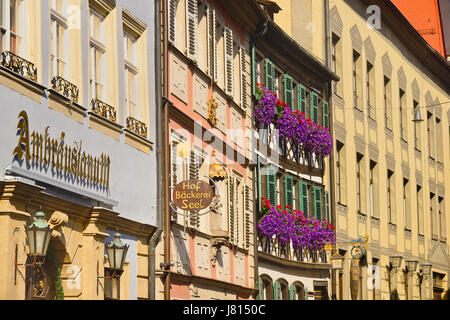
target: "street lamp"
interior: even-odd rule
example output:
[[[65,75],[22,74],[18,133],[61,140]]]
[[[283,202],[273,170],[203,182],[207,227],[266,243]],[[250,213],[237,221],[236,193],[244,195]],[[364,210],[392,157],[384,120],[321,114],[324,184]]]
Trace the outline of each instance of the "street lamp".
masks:
[[[123,270],[126,256],[129,246],[124,244],[121,239],[121,234],[117,232],[113,235],[114,239],[110,243],[106,245],[106,249],[108,257],[110,268],[116,273],[120,274]]]
[[[33,223],[29,226],[25,228],[26,233],[29,247],[30,251],[29,256],[33,257],[33,259],[36,263],[36,258],[44,258],[46,254],[50,240],[51,236],[51,231],[49,226],[45,220],[45,214],[40,211],[35,214],[35,219]],[[41,261],[40,264],[44,264]]]
[[[400,267],[401,263],[403,257],[400,255],[393,255],[389,257],[391,266],[392,269],[396,270]]]
[[[406,259],[405,261],[408,272],[414,273],[416,269],[418,264],[418,260],[411,258],[410,259]]]
[[[342,270],[343,268],[343,263],[344,257],[337,252],[335,252],[331,258],[330,260],[331,260],[332,269],[335,270]]]

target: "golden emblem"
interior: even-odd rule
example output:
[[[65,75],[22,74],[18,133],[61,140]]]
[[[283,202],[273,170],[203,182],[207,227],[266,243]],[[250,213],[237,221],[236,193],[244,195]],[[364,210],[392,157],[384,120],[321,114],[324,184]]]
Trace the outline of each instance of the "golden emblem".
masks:
[[[215,101],[214,97],[211,97],[208,102],[208,122],[213,126],[215,126],[217,122],[216,109],[217,111],[218,105],[216,101]]]

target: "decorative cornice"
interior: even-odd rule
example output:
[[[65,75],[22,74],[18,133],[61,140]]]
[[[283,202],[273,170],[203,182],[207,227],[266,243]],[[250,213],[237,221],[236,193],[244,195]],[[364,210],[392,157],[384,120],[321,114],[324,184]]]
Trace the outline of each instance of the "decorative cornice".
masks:
[[[145,32],[147,25],[136,18],[127,10],[123,8],[122,9],[122,18],[124,29],[125,31],[129,33],[135,38],[139,38],[142,33]]]
[[[402,165],[401,163],[403,177],[407,178],[409,181],[410,173],[410,169],[408,164],[404,162],[402,162]]]
[[[116,4],[115,0],[89,0],[89,7],[93,9],[98,13],[105,17],[107,14],[115,8]]]
[[[400,68],[397,73],[398,78],[399,88],[403,90],[404,91],[406,91],[407,81],[406,76],[404,72],[403,67],[400,67]]]
[[[346,140],[346,131],[344,127],[338,123],[334,123],[334,131],[335,139],[340,141],[341,142],[345,144]]]
[[[370,36],[364,41],[364,46],[367,60],[373,65],[374,65],[376,57],[376,52],[372,42]]]
[[[342,38],[343,23],[338,10],[336,6],[332,6],[334,7],[330,10],[330,14],[331,28],[332,32],[334,33],[341,38]]]
[[[411,85],[413,100],[417,101],[415,102],[420,102],[420,89],[419,87],[416,79],[415,78],[411,84]]]
[[[421,185],[419,186],[423,187],[423,177],[421,173],[422,172],[420,172],[416,170],[415,173],[416,180],[416,184]]]
[[[395,159],[393,155],[389,153],[386,153],[386,162],[387,168],[395,172]]]
[[[352,48],[361,54],[362,52],[363,41],[360,33],[358,28],[356,24],[350,29],[350,34],[352,41]]]
[[[363,137],[359,135],[355,135],[354,139],[355,143],[355,147],[356,151],[364,155],[365,153],[366,145],[364,137]]]
[[[379,152],[377,145],[376,145],[371,142],[368,143],[369,158],[377,162],[378,162],[378,158]]]
[[[391,78],[392,70],[392,64],[389,57],[388,53],[386,52],[382,57],[382,62],[384,75],[389,76],[387,77]]]

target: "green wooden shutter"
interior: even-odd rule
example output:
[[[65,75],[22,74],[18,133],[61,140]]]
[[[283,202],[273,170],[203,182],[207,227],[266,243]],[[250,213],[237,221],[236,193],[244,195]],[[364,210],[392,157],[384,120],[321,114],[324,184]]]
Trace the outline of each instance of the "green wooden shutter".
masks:
[[[275,68],[273,64],[269,59],[265,59],[265,63],[266,81],[266,88],[273,92],[275,91]]]
[[[297,101],[299,111],[300,111],[306,114],[306,88],[302,85],[300,83],[297,87],[297,95],[298,103]]]
[[[315,217],[320,220],[322,219],[322,215],[321,188],[319,187],[313,187],[312,189],[313,195],[314,209],[313,207]]]
[[[305,286],[304,289],[304,300],[308,300],[308,290]]]
[[[311,91],[310,96],[310,117],[314,122],[318,123],[318,96],[315,92]]]
[[[329,196],[328,191],[324,191],[325,208],[325,218],[329,223],[331,219],[330,220],[329,211]]]
[[[328,102],[324,101],[323,102],[323,124],[321,124],[325,127],[329,128],[329,111]]]
[[[274,285],[274,300],[281,300],[279,296],[279,289],[277,289],[281,286],[280,285],[277,280],[276,282],[275,280],[273,287]]]
[[[293,108],[293,84],[292,77],[286,74],[284,74],[284,83],[283,81],[284,87],[284,100],[291,109]]]
[[[263,300],[264,285],[262,280],[260,279],[262,278],[258,278],[259,291],[259,295],[258,296],[259,300]]]
[[[276,188],[276,175],[275,170],[273,167],[269,166],[268,168],[267,166],[267,196],[270,201],[272,205],[276,206],[277,205]]]
[[[290,205],[292,208],[293,204],[293,177],[289,175],[286,175],[285,178],[285,205]]]
[[[292,284],[291,284],[289,288],[290,298],[290,300],[296,300],[296,296],[295,298],[297,291],[296,293],[297,289],[296,286]]]
[[[306,182],[302,181],[300,181],[299,184],[299,204],[300,210],[304,215],[308,216],[308,210],[309,206],[308,201],[308,187]]]

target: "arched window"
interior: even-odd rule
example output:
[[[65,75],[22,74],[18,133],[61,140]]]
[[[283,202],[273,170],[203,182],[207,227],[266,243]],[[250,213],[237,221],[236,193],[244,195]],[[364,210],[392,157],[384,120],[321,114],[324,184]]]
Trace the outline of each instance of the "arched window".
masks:
[[[271,278],[267,275],[261,275],[259,279],[259,300],[273,300],[274,298],[274,291],[273,282]]]
[[[289,290],[290,296],[290,300],[305,300],[305,291],[304,286],[301,282],[297,281],[290,285]]]
[[[278,280],[274,282],[274,300],[288,300],[290,299],[289,292],[289,286],[287,281],[283,279],[278,279]]]

